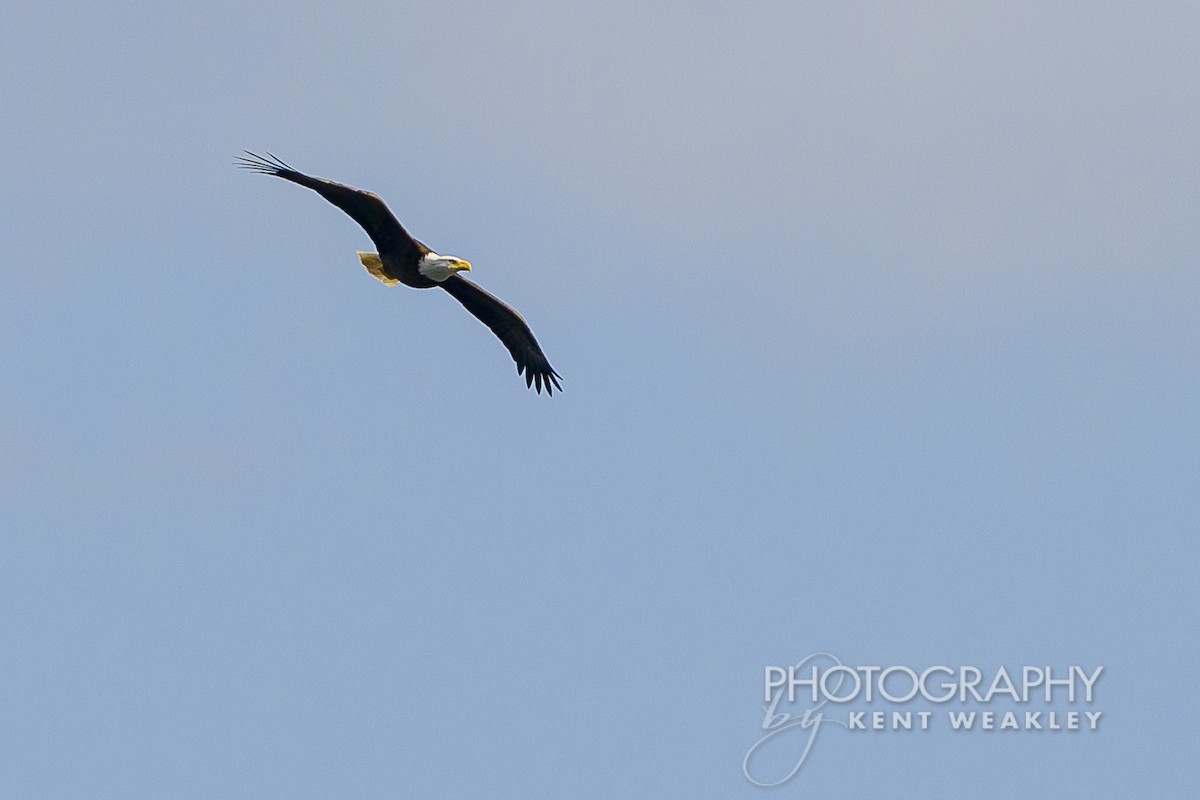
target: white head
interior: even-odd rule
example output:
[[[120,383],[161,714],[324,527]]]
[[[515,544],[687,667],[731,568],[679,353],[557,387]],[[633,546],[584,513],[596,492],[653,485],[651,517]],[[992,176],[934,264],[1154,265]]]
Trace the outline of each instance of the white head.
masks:
[[[462,271],[471,271],[471,265],[468,261],[452,256],[444,256],[431,251],[423,256],[418,265],[418,271],[425,277],[440,283],[456,273]]]

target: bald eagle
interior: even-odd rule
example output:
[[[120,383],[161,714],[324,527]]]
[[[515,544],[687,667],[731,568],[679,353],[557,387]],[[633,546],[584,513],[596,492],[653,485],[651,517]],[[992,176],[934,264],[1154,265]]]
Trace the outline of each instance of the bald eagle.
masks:
[[[245,169],[282,178],[313,190],[354,219],[367,233],[377,248],[378,253],[358,252],[360,262],[372,276],[391,287],[399,283],[415,288],[441,287],[491,330],[503,343],[514,359],[519,375],[524,374],[527,387],[535,386],[539,394],[544,386],[549,396],[560,387],[558,375],[551,366],[527,324],[518,312],[473,283],[459,276],[458,272],[471,271],[471,263],[457,257],[440,255],[408,234],[378,195],[328,180],[312,177],[299,172],[269,153],[265,158],[245,150],[245,155],[236,159],[237,165]]]

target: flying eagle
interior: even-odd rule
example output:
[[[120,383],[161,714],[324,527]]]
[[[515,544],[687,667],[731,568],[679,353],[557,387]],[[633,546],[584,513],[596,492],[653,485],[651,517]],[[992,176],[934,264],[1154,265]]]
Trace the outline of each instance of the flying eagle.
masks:
[[[527,324],[518,312],[473,283],[456,274],[471,269],[470,263],[457,257],[440,255],[408,234],[378,195],[328,180],[312,177],[299,172],[269,153],[264,157],[245,151],[245,156],[237,158],[238,167],[282,178],[313,190],[354,219],[367,233],[378,249],[377,253],[357,251],[361,263],[372,276],[390,287],[400,283],[413,288],[442,287],[491,330],[503,343],[514,359],[519,374],[524,374],[527,387],[535,386],[539,394],[544,386],[549,396],[560,387],[558,375],[551,366]]]

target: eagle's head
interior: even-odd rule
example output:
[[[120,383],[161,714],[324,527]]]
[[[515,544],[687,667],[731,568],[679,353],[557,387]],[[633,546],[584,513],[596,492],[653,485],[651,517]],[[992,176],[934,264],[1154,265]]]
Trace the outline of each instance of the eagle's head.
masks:
[[[444,281],[454,274],[461,271],[471,271],[471,265],[468,261],[452,256],[444,256],[431,251],[425,254],[418,263],[418,271],[425,277],[438,282]]]

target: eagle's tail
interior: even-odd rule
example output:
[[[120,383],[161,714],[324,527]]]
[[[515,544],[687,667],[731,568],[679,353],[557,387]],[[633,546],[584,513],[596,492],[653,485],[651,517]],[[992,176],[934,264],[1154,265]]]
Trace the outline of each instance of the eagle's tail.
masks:
[[[399,281],[385,273],[382,261],[377,253],[372,253],[360,251],[356,251],[360,261],[370,275],[388,286],[393,286],[398,285]]]

